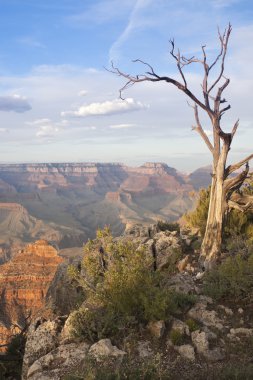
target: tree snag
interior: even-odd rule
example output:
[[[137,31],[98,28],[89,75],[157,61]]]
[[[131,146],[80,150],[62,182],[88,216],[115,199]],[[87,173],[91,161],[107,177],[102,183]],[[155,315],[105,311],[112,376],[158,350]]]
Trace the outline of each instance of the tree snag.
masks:
[[[180,53],[180,50],[175,51],[174,39],[170,41],[171,47],[170,53],[176,63],[181,78],[181,82],[168,76],[161,76],[156,73],[151,65],[139,59],[132,61],[141,63],[148,68],[144,74],[134,76],[123,72],[112,63],[112,67],[109,71],[128,80],[120,90],[120,98],[123,99],[122,92],[137,83],[149,81],[150,82],[166,82],[173,85],[185,94],[193,103],[193,107],[196,125],[191,128],[201,136],[211,153],[213,158],[212,163],[212,177],[209,208],[206,229],[201,248],[200,262],[208,269],[214,264],[220,253],[221,249],[223,230],[225,217],[231,208],[235,208],[242,211],[252,209],[253,201],[253,197],[250,196],[246,199],[240,195],[240,188],[248,176],[249,170],[248,162],[253,158],[253,153],[238,163],[226,167],[227,157],[235,134],[239,125],[239,120],[236,121],[230,133],[224,132],[221,126],[221,121],[222,117],[231,107],[223,96],[224,91],[231,81],[224,76],[225,63],[230,35],[232,30],[230,23],[222,35],[218,28],[218,35],[220,46],[219,51],[216,57],[212,62],[208,62],[205,46],[202,46],[202,57],[199,59],[194,56],[187,58]],[[200,64],[204,69],[202,85],[203,100],[196,96],[188,87],[187,80],[183,70],[185,66],[190,65],[194,63]],[[213,131],[213,140],[212,143],[204,130],[201,124],[199,116],[199,108],[206,112],[210,120]],[[235,176],[229,176],[242,167],[245,163],[245,169]],[[217,69],[213,79],[209,78],[213,68]]]

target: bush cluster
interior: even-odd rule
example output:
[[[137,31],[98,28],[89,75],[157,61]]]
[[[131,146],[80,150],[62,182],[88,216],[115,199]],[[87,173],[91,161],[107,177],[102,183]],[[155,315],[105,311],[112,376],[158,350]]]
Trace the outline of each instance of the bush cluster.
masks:
[[[243,236],[246,241],[253,242],[253,214],[250,210],[243,213],[238,210],[232,209],[227,216],[224,230],[225,236],[226,241],[233,240],[238,236]],[[199,191],[197,204],[195,210],[187,213],[183,216],[186,222],[190,227],[198,228],[202,238],[205,232],[208,213],[209,204],[210,196],[210,187],[206,189],[202,189]],[[242,189],[243,194],[248,195],[253,195],[253,184],[252,182],[245,185]]]
[[[249,254],[251,255],[246,256],[241,254],[237,254],[233,256],[230,256],[216,268],[206,274],[205,278],[204,287],[204,292],[213,298],[218,300],[223,298],[230,299],[242,299],[246,297],[253,296],[253,253]]]
[[[85,253],[80,270],[70,265],[68,273],[77,285],[83,287],[85,296],[82,306],[71,314],[70,321],[72,328],[73,335],[85,337],[92,341],[103,338],[114,336],[130,329],[139,324],[145,324],[149,321],[156,320],[169,320],[171,313],[175,313],[180,309],[186,308],[194,302],[193,297],[170,291],[165,286],[165,280],[162,273],[153,270],[153,257],[144,248],[140,248],[133,242],[113,239],[108,228],[97,232],[96,240],[91,240],[84,246]]]
[[[157,225],[160,231],[175,231],[180,232],[180,226],[179,224],[175,222],[172,222],[160,220],[157,223]]]

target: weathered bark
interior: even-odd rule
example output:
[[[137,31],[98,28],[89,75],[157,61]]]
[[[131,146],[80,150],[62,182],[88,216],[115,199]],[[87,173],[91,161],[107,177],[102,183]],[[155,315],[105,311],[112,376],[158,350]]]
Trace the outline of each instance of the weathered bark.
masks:
[[[224,91],[229,84],[230,80],[224,77],[225,62],[230,34],[232,30],[230,23],[228,27],[222,35],[218,29],[218,33],[220,44],[220,50],[213,62],[208,63],[204,45],[202,48],[202,58],[199,59],[195,57],[187,58],[181,55],[180,51],[175,52],[174,40],[171,41],[171,55],[175,60],[181,78],[181,82],[168,76],[160,76],[156,73],[151,65],[138,59],[134,61],[144,64],[148,70],[145,74],[133,76],[125,73],[120,70],[112,64],[112,72],[117,75],[123,77],[127,80],[126,84],[120,89],[120,98],[122,99],[122,92],[137,83],[147,81],[154,82],[158,82],[162,81],[171,84],[184,93],[194,104],[192,107],[194,111],[196,125],[191,128],[198,132],[210,151],[213,157],[213,169],[209,209],[206,230],[201,249],[200,260],[207,269],[215,262],[221,250],[224,224],[225,217],[230,207],[236,208],[242,211],[253,207],[253,200],[249,199],[247,204],[232,195],[237,191],[247,177],[248,171],[248,161],[253,159],[253,153],[249,156],[237,163],[226,167],[227,157],[233,139],[239,124],[239,120],[234,124],[231,133],[225,133],[221,127],[221,120],[224,113],[230,109],[230,105],[223,106],[227,99],[222,98]],[[204,72],[202,85],[203,95],[203,100],[200,100],[188,87],[187,81],[183,71],[184,67],[193,63],[197,63],[202,65]],[[212,143],[201,125],[198,112],[198,108],[204,111],[209,117],[213,130],[213,143]],[[210,71],[220,63],[220,65],[216,79],[210,84],[209,79]],[[234,178],[229,177],[234,171],[239,169],[246,163],[246,169]]]

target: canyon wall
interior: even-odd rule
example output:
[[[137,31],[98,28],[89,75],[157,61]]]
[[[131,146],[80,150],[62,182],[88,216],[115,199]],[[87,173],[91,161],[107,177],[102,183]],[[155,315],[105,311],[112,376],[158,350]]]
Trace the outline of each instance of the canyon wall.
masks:
[[[6,344],[12,334],[23,329],[26,323],[27,318],[35,317],[38,312],[44,307],[45,296],[57,270],[58,266],[64,260],[58,254],[56,249],[48,244],[46,240],[40,240],[32,244],[28,244],[24,249],[20,250],[16,256],[7,263],[0,266],[0,297],[1,302],[0,315],[0,345]],[[2,346],[2,350],[6,349]]]

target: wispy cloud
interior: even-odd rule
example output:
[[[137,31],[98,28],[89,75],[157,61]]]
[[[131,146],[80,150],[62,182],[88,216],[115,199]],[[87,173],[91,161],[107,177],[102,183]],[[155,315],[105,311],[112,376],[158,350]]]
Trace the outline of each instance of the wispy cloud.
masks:
[[[131,128],[135,126],[135,124],[129,124],[125,123],[127,124],[117,124],[109,126],[110,129],[126,129]]]
[[[8,131],[8,129],[6,128],[0,128],[0,133],[7,133]]]
[[[38,48],[45,48],[45,45],[43,44],[32,36],[25,36],[17,39],[17,42],[21,44],[29,47]]]
[[[113,44],[110,49],[109,54],[109,61],[116,61],[119,59],[120,53],[120,49],[124,42],[126,42],[129,37],[133,31],[137,28],[141,27],[143,25],[141,21],[138,16],[140,10],[141,10],[148,6],[154,0],[137,0],[133,8],[131,13],[127,24],[124,30]],[[145,23],[146,24],[147,20]]]
[[[125,16],[126,12],[128,12],[134,4],[135,4],[136,0],[120,0],[120,7],[118,0],[104,0],[102,1],[95,2],[91,6],[87,7],[84,11],[70,15],[68,19],[74,26],[78,26],[87,25],[87,23],[91,23],[101,24],[116,20]]]
[[[37,127],[36,137],[41,138],[49,138],[51,139],[55,137],[65,128],[67,124],[67,120],[63,120],[58,122],[54,122],[50,119],[39,119],[29,123],[32,125]]]
[[[31,121],[26,122],[27,125],[36,126],[38,126],[52,122],[51,121],[51,120],[47,118],[41,118],[43,119],[38,119]]]
[[[119,114],[138,110],[145,109],[149,106],[143,104],[138,101],[136,101],[132,98],[128,98],[124,100],[119,99],[115,99],[111,101],[98,102],[80,106],[77,110],[73,111],[66,111],[61,113],[61,116],[66,117],[64,116],[80,117],[95,116],[110,115]]]
[[[32,108],[27,99],[28,98],[15,94],[14,95],[4,96],[0,96],[0,111],[10,112],[11,111],[19,113],[22,113],[31,110]]]
[[[231,6],[234,4],[239,2],[241,0],[211,0],[211,4],[216,8],[223,8]]]

